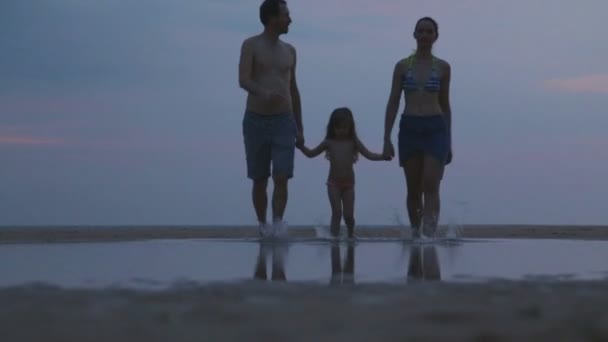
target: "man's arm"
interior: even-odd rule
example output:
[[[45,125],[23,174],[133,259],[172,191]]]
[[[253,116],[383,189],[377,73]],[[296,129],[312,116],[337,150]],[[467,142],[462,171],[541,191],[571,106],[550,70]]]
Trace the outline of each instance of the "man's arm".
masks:
[[[296,49],[290,45],[293,55],[293,66],[291,70],[291,75],[290,92],[295,119],[299,134],[303,136],[303,126],[302,115],[301,100],[299,90],[297,85],[296,76],[296,66],[297,62],[296,53]]]
[[[250,40],[248,39],[243,42],[241,49],[239,65],[239,83],[240,87],[255,96],[260,96],[265,97],[269,92],[251,79],[252,72],[254,59],[253,52],[253,48]]]
[[[302,151],[303,154],[309,158],[313,158],[317,156],[323,152],[326,151],[327,147],[327,143],[324,139],[319,145],[312,149],[312,150],[308,148],[303,144],[298,144],[298,148]]]

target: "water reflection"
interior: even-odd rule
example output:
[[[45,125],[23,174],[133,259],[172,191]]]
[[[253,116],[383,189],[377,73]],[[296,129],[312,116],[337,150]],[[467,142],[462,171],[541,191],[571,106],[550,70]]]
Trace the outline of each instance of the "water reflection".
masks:
[[[410,248],[410,255],[407,274],[408,280],[415,281],[437,281],[441,280],[440,264],[436,247],[433,245],[412,245]]]
[[[350,284],[354,284],[354,255],[355,247],[354,243],[348,243],[346,247],[346,254],[344,262],[341,257],[341,249],[339,243],[333,243],[331,246],[331,278],[330,283],[331,285]]]
[[[407,281],[441,281],[440,264],[436,245],[403,245],[404,251],[410,251],[402,255],[401,262],[407,265]],[[287,281],[286,272],[286,262],[288,251],[288,242],[259,242],[258,254],[254,272],[254,279],[265,281]],[[331,272],[329,285],[344,285],[355,284],[355,258],[356,242],[333,242],[327,245],[330,250],[330,260]],[[270,265],[270,278],[268,274],[268,265]],[[294,274],[298,274],[299,270],[294,270]]]
[[[261,242],[259,245],[258,255],[254,273],[254,279],[263,280],[268,280],[267,271],[267,261],[270,256],[271,262],[271,281],[286,281],[285,264],[285,260],[287,256],[288,245],[285,243],[277,243]]]

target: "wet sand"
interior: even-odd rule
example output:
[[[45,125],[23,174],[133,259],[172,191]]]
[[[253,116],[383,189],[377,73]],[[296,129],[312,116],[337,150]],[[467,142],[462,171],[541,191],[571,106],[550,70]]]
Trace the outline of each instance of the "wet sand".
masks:
[[[120,288],[88,289],[71,289],[42,285],[28,285],[0,288],[0,330],[4,341],[346,341],[608,341],[608,281],[563,280],[559,277],[520,281],[500,281],[456,283],[430,279],[412,278],[401,284],[375,283],[350,284],[346,281],[326,283],[258,280],[206,284],[182,283],[170,288],[155,291]],[[255,227],[176,227],[114,227],[82,228],[50,227],[0,228],[0,241],[4,243],[40,243],[94,241],[115,241],[153,239],[238,238],[257,237]],[[464,226],[463,238],[533,238],[608,240],[608,226],[499,226]],[[360,236],[399,237],[401,233],[398,227],[360,228]],[[292,237],[314,237],[314,229],[294,226],[290,232]],[[216,267],[231,267],[219,263]]]
[[[401,286],[381,284],[335,286],[270,282],[252,282],[237,284],[219,284],[200,287],[184,287],[160,292],[148,292],[125,290],[65,290],[49,287],[27,287],[0,289],[0,329],[4,341],[242,341],[564,341],[608,341],[608,282],[543,283],[539,282],[499,282],[483,284],[451,284],[436,282],[419,282]]]
[[[252,226],[109,226],[94,226],[48,227],[33,226],[31,227],[0,227],[0,243],[25,243],[87,241],[117,241],[151,239],[234,238],[258,238],[257,228]],[[528,239],[541,238],[608,240],[608,226],[507,225],[466,225],[461,228],[463,238],[524,238]],[[364,226],[357,229],[356,234],[361,237],[372,237],[397,238],[401,237],[403,229],[397,226]],[[308,226],[293,226],[289,228],[290,237],[299,238],[310,238],[315,237],[315,228]],[[448,228],[441,227],[439,235]]]

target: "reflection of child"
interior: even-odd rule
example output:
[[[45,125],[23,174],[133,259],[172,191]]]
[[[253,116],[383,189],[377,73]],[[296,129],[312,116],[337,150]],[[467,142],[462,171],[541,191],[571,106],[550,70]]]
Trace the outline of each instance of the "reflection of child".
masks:
[[[297,145],[303,154],[310,158],[316,157],[324,151],[330,163],[330,168],[327,182],[328,196],[332,211],[331,226],[331,234],[335,237],[339,236],[340,223],[343,216],[348,232],[349,239],[354,236],[354,204],[355,196],[354,187],[355,179],[353,166],[357,159],[359,153],[369,160],[391,160],[391,157],[380,154],[370,152],[357,137],[354,120],[351,110],[343,107],[335,109],[332,113],[329,120],[325,139],[316,147],[311,150],[302,144]]]

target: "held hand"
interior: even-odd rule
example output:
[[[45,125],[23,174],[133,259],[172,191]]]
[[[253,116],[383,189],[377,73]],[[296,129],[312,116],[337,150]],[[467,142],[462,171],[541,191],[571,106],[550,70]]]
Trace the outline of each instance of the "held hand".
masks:
[[[387,161],[391,161],[393,157],[391,155],[387,154],[383,154],[382,156],[383,160]]]
[[[447,157],[445,164],[446,165],[450,164],[452,161],[453,156],[451,148],[450,150]]]
[[[391,158],[395,156],[395,153],[393,145],[391,141],[389,140],[385,140],[383,148],[383,155]]]
[[[297,148],[301,149],[304,145],[304,137],[300,131],[299,130],[296,134],[296,136],[295,143]]]

